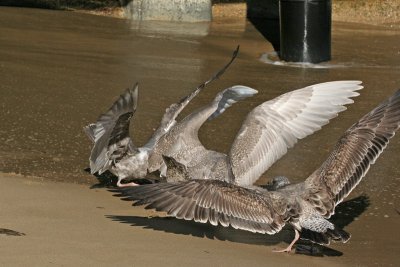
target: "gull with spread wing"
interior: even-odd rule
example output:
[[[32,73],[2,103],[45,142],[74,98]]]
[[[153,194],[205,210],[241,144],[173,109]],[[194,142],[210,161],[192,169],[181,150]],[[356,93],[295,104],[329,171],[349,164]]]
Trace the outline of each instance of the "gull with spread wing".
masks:
[[[123,191],[130,199],[137,201],[135,205],[147,204],[146,208],[164,211],[168,214],[177,218],[215,225],[230,226],[234,228],[260,233],[274,234],[278,232],[287,224],[291,225],[295,232],[295,237],[288,247],[280,252],[290,252],[293,245],[298,239],[302,230],[313,233],[310,237],[311,241],[323,244],[329,244],[330,240],[345,242],[349,240],[350,234],[338,228],[327,220],[334,212],[336,207],[359,183],[386,147],[400,125],[400,89],[395,94],[379,105],[350,127],[339,140],[325,162],[303,182],[295,184],[290,184],[287,179],[278,178],[282,183],[271,191],[255,186],[245,185],[240,175],[237,181],[229,182],[221,180],[213,180],[197,179],[168,183],[161,183],[141,186],[127,189]],[[290,137],[282,137],[282,141],[291,141]],[[299,126],[290,132],[294,134],[298,132]],[[275,139],[268,142],[279,142]],[[313,121],[318,120],[317,115]],[[241,162],[247,162],[245,158]],[[285,127],[272,129],[277,130]]]
[[[191,179],[215,179],[234,183],[241,186],[251,185],[276,161],[284,155],[288,149],[294,146],[297,141],[319,130],[340,112],[347,109],[343,106],[354,102],[351,98],[359,95],[357,91],[363,88],[360,81],[334,81],[309,86],[283,94],[254,108],[246,117],[235,139],[228,155],[207,149],[203,146],[198,137],[198,131],[205,121],[218,116],[234,103],[257,93],[256,90],[243,86],[236,86],[226,89],[218,94],[212,102],[189,115],[171,128],[169,132],[161,137],[155,146],[149,158],[149,172],[161,169],[165,175],[164,158],[172,158],[183,166]],[[172,181],[177,177],[167,176],[166,181]]]
[[[94,144],[89,160],[91,173],[93,174],[97,172],[100,174],[108,170],[118,177],[117,186],[122,187],[138,185],[135,182],[127,183],[120,182],[125,179],[138,178],[144,178],[148,172],[148,159],[152,152],[157,141],[171,129],[176,123],[176,118],[192,99],[207,85],[220,77],[236,58],[239,51],[239,45],[234,52],[229,63],[208,80],[200,85],[187,96],[183,98],[177,103],[172,104],[166,111],[162,118],[160,125],[146,144],[142,147],[135,146],[129,132],[129,127],[130,121],[137,108],[138,94],[138,83],[134,87],[126,90],[115,102],[108,111],[100,116],[97,121],[84,127],[85,132]]]

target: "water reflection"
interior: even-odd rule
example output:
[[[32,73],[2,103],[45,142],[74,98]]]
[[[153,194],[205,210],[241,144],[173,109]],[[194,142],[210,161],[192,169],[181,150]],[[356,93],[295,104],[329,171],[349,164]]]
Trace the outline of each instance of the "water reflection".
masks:
[[[141,21],[129,20],[127,21],[130,25],[131,29],[136,31],[140,35],[147,37],[180,37],[184,36],[195,37],[203,37],[209,34],[210,22],[197,22],[189,23],[181,22],[159,21]]]
[[[304,62],[288,62],[281,60],[280,59],[277,52],[276,51],[272,51],[272,52],[265,53],[261,55],[260,60],[262,62],[273,65],[278,66],[292,67],[299,68],[313,68],[317,69],[332,68],[340,68],[349,67],[352,65],[348,64],[346,67],[346,64],[334,64],[325,62],[316,64],[312,63]]]
[[[296,62],[287,62],[280,59],[277,51],[270,51],[272,52],[263,53],[260,58],[260,61],[264,63],[269,64],[276,66],[286,67],[301,68],[327,69],[328,68],[349,68],[353,67],[372,68],[395,68],[400,69],[400,66],[395,66],[377,63],[377,65],[373,65],[373,63],[361,63],[355,61],[347,62],[340,62],[341,58],[337,58],[336,60],[326,62],[318,63]]]

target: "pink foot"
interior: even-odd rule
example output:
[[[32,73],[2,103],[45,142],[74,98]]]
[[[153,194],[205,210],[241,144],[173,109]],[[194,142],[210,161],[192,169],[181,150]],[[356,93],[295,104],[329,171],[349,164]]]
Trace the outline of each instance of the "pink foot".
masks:
[[[127,187],[138,186],[140,185],[133,182],[123,184],[119,181],[118,180],[117,186],[120,187]]]
[[[299,232],[295,229],[295,238],[293,240],[286,249],[280,250],[274,249],[273,252],[283,252],[290,253],[292,249],[292,247],[299,238],[300,236]]]

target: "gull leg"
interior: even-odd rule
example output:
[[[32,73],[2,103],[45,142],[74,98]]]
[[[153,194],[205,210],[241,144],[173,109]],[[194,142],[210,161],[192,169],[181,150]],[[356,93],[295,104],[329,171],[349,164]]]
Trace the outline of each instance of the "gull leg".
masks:
[[[124,184],[121,183],[121,180],[123,179],[118,179],[117,186],[121,188],[122,187],[129,187],[136,186],[140,185],[133,182],[128,183]]]
[[[300,236],[299,232],[295,229],[294,228],[295,234],[295,238],[293,240],[286,249],[280,250],[278,250],[274,249],[273,252],[285,252],[290,253],[292,248],[292,247],[299,238]]]

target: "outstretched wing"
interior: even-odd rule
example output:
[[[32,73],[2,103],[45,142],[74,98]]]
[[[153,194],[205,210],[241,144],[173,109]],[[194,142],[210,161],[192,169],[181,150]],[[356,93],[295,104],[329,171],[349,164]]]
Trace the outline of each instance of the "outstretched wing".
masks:
[[[162,136],[169,131],[172,126],[176,123],[176,118],[180,113],[195,96],[206,86],[213,81],[219,78],[226,70],[231,64],[237,56],[239,52],[239,45],[233,53],[231,60],[220,70],[209,79],[200,85],[187,96],[183,98],[177,103],[172,104],[169,108],[167,108],[165,113],[161,121],[160,125],[154,133],[151,138],[145,146],[149,148],[153,148],[155,144],[159,139]]]
[[[85,127],[84,130],[94,144],[90,157],[90,168],[92,174],[97,172],[101,173],[109,169],[113,160],[117,160],[125,155],[126,153],[135,149],[132,141],[129,135],[129,126],[130,120],[136,110],[138,95],[138,83],[133,88],[127,89],[115,102],[108,111],[100,116],[96,122]]]
[[[287,208],[290,207],[285,198],[278,192],[258,191],[241,187],[228,183],[216,180],[190,180],[190,181],[175,183],[161,183],[141,186],[124,190],[124,194],[129,196],[131,200],[139,200],[134,205],[140,205],[147,204],[146,209],[154,209],[167,212],[167,214],[180,219],[193,220],[197,222],[206,223],[208,222],[214,225],[220,224],[225,227],[231,226],[236,229],[240,229],[253,232],[273,234],[280,231],[293,211]]]
[[[400,125],[400,90],[363,117],[356,123],[347,130],[337,143],[333,151],[325,162],[305,181],[306,189],[304,196],[322,215],[328,217],[334,213],[335,206],[343,200],[357,185],[365,175],[371,166],[386,147],[389,141],[395,134]]]
[[[237,135],[230,152],[230,158],[235,179],[236,184],[243,185],[252,185],[270,166],[287,152],[287,149],[293,147],[297,141],[319,130],[340,112],[346,109],[344,105],[354,102],[350,98],[360,95],[355,91],[363,88],[360,81],[335,81],[308,86],[304,88],[289,92],[269,101],[263,103],[255,108],[249,113]]]

